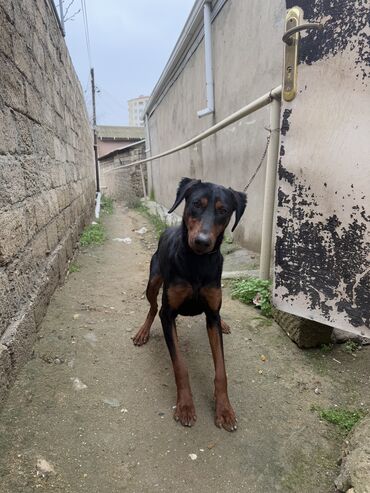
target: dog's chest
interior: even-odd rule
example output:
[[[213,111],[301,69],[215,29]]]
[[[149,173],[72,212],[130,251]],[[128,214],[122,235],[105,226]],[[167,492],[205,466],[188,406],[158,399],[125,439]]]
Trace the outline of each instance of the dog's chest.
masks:
[[[219,311],[221,304],[221,289],[216,287],[205,287],[199,284],[182,283],[170,285],[167,291],[167,296],[170,307],[183,315],[196,315],[208,310],[215,311]]]

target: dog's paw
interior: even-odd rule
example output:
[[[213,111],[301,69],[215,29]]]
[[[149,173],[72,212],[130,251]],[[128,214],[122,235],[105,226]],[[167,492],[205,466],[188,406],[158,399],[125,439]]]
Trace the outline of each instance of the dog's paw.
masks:
[[[176,406],[174,413],[174,419],[179,422],[184,426],[190,427],[194,425],[197,418],[196,415],[195,408],[193,403],[191,399],[190,401],[179,401]]]
[[[236,415],[229,401],[220,401],[216,402],[216,406],[215,423],[217,427],[222,428],[230,432],[237,431],[237,420]]]
[[[149,339],[150,332],[145,325],[144,325],[137,333],[132,339],[135,346],[141,346],[147,343]]]
[[[230,326],[222,319],[221,320],[221,325],[222,333],[225,334],[230,334],[231,332]]]

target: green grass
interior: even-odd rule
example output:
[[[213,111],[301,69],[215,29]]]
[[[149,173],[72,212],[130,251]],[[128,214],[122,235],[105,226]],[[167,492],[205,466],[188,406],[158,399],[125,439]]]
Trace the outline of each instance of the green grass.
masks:
[[[246,304],[253,304],[260,307],[263,315],[267,317],[271,317],[272,313],[271,303],[270,299],[271,295],[271,281],[252,278],[233,281],[231,294],[232,298],[237,299]]]
[[[359,347],[359,343],[355,342],[356,341],[348,340],[343,346],[343,351],[351,354],[355,352]]]
[[[72,263],[71,263],[68,270],[69,270],[69,273],[75,273],[80,271],[80,266],[78,264]]]
[[[321,354],[322,353],[327,354],[331,352],[333,350],[334,346],[333,344],[322,344],[320,347]]]
[[[86,227],[82,234],[80,238],[80,245],[83,247],[102,244],[105,240],[105,233],[103,227],[100,222],[95,224],[92,224]]]
[[[147,207],[143,203],[139,203],[141,204],[134,208],[136,210],[143,215],[150,221],[154,228],[158,239],[161,235],[169,226],[161,217],[155,214],[150,213]]]
[[[356,410],[352,411],[344,409],[338,408],[333,408],[333,407],[325,409],[319,407],[313,406],[311,410],[318,412],[320,418],[326,421],[335,425],[342,431],[347,433],[351,431],[352,429],[365,415],[364,411],[360,410]]]
[[[104,195],[102,195],[101,198],[101,210],[102,212],[110,215],[113,214],[113,201],[111,198]]]

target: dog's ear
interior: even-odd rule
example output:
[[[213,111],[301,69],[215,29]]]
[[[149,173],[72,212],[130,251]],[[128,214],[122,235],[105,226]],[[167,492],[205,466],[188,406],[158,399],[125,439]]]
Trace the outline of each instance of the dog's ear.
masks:
[[[197,180],[189,178],[183,177],[179,183],[177,191],[176,198],[174,203],[168,212],[168,213],[172,213],[178,206],[187,195],[190,191],[194,185],[201,183],[201,180]]]
[[[242,216],[245,210],[247,202],[247,197],[245,193],[236,191],[231,188],[229,188],[230,192],[231,192],[234,204],[235,216],[235,222],[233,226],[231,231],[233,232],[234,231]]]

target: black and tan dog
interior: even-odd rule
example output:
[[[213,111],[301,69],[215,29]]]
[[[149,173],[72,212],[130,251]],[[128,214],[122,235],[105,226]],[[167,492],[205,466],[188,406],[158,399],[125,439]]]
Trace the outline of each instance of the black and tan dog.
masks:
[[[175,202],[169,212],[173,212],[184,198],[186,202],[181,226],[167,229],[160,238],[158,248],[151,260],[149,280],[146,293],[150,304],[150,309],[145,322],[133,339],[135,345],[140,346],[148,342],[150,329],[158,309],[157,296],[162,284],[164,285],[160,315],[165,338],[173,365],[177,389],[177,401],[174,417],[185,426],[190,426],[197,420],[186,366],[180,352],[175,322],[177,315],[193,316],[205,312],[207,329],[215,367],[215,398],[216,404],[215,421],[216,425],[230,431],[236,430],[236,416],[228,398],[222,336],[222,332],[228,332],[228,326],[219,318],[222,298],[221,287],[221,279],[223,260],[220,249],[224,233],[232,215],[235,211],[235,223],[231,231],[236,227],[246,207],[246,194],[213,184],[187,178],[183,178],[179,184]]]

